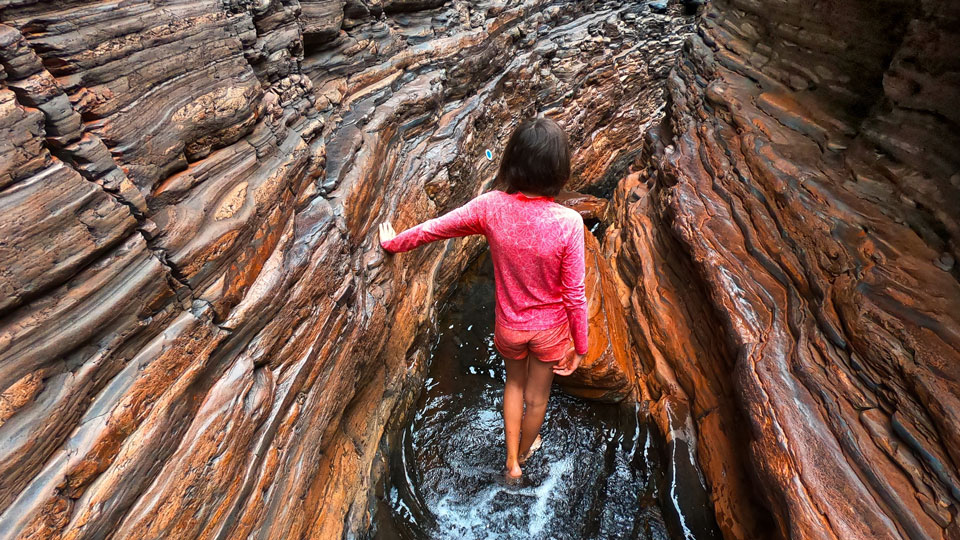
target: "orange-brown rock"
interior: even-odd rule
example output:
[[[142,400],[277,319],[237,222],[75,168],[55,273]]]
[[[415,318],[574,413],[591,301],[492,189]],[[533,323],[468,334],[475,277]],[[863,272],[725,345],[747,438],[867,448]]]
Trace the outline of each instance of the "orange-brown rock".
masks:
[[[479,239],[453,240],[387,259],[377,245],[376,225],[389,218],[401,229],[449,210],[489,187],[501,147],[520,118],[543,112],[563,124],[575,149],[572,190],[619,184],[608,206],[587,197],[570,203],[608,226],[602,248],[588,235],[592,351],[570,386],[582,396],[635,399],[666,436],[669,478],[691,481],[675,504],[687,526],[715,522],[726,538],[960,538],[960,139],[958,96],[960,5],[953,1],[714,0],[697,19],[680,15],[680,6],[631,2],[236,0],[57,2],[0,2],[0,538],[336,538],[361,534],[371,521],[371,488],[382,475],[384,433],[422,384],[436,306],[483,244]]]
[[[960,96],[956,50],[960,9],[955,2],[895,3],[715,0],[704,16],[698,35],[690,37],[668,82],[669,96],[665,120],[647,135],[645,154],[614,196],[615,223],[605,242],[631,301],[628,320],[642,358],[642,394],[651,404],[650,413],[673,441],[682,441],[702,473],[719,526],[726,538],[960,538],[960,340],[960,284],[957,266],[960,187],[957,116],[951,106]]]
[[[612,267],[602,252],[598,241],[585,225],[584,229],[586,269],[585,281],[589,320],[589,349],[577,371],[569,376],[558,379],[558,383],[570,394],[590,399],[615,402],[636,398],[637,383],[635,369],[637,362],[635,349],[628,333],[627,324],[621,304]],[[604,220],[607,214],[608,200],[601,198],[564,189],[556,198],[557,202],[577,210],[584,219]]]
[[[629,328],[639,356],[638,393],[654,421],[658,424],[675,459],[696,464],[707,483],[702,488],[711,491],[713,512],[729,537],[761,538],[768,534],[769,521],[763,514],[762,505],[751,482],[747,463],[742,457],[749,441],[742,430],[744,420],[737,405],[739,396],[728,375],[734,364],[732,352],[725,340],[722,327],[710,304],[708,292],[698,280],[692,262],[665,223],[662,193],[645,169],[629,175],[620,182],[612,204],[619,221],[606,232],[604,250],[608,259],[614,259],[618,285],[627,301]],[[691,513],[704,512],[690,504],[684,509]]]
[[[379,454],[386,423],[421,385],[435,308],[481,245],[477,240],[452,241],[386,260],[377,245],[376,224],[390,218],[402,228],[449,210],[485,188],[495,169],[484,150],[498,154],[517,121],[540,111],[562,122],[576,147],[574,189],[610,179],[642,139],[642,126],[659,107],[665,76],[693,19],[656,14],[633,2],[487,2],[270,0],[254,2],[212,0],[61,2],[0,2],[0,538],[331,538],[359,534],[370,521],[372,485],[381,474]]]
[[[578,211],[582,218],[603,221],[607,221],[607,212],[610,202],[606,199],[590,195],[567,190],[562,190],[555,199],[559,203]]]

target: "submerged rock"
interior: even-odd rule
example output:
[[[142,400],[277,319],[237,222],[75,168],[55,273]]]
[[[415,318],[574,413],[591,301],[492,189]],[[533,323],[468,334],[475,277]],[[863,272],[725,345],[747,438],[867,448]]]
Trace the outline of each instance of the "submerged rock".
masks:
[[[667,0],[653,0],[648,3],[650,10],[656,13],[665,13],[668,5]]]

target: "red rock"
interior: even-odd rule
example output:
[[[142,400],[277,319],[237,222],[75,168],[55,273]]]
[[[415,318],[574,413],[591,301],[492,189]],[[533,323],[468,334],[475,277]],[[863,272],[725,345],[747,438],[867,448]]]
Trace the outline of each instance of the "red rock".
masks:
[[[650,412],[662,427],[694,444],[724,537],[858,538],[955,537],[958,475],[960,362],[960,286],[955,271],[944,271],[934,263],[942,252],[956,253],[956,187],[949,180],[957,172],[956,131],[947,117],[917,116],[917,109],[938,110],[959,91],[932,67],[944,56],[933,43],[946,38],[960,17],[954,5],[937,1],[916,12],[894,5],[863,10],[857,2],[774,5],[763,2],[714,2],[698,36],[690,39],[668,85],[670,99],[665,122],[648,140],[644,186],[635,177],[622,183],[615,201],[617,220],[606,241],[631,299],[630,325],[643,353],[642,393],[655,403]],[[912,95],[904,90],[906,80],[923,81],[924,90]],[[665,414],[668,404],[687,403],[688,414]]]
[[[540,111],[557,119],[572,136],[574,190],[622,179],[612,200],[571,199],[585,216],[609,223],[602,248],[588,232],[591,350],[583,369],[567,385],[576,394],[612,400],[635,399],[698,471],[718,526],[726,538],[955,538],[960,504],[960,285],[959,148],[955,51],[960,13],[955,2],[894,3],[714,0],[691,35],[692,20],[650,13],[633,3],[498,4],[482,8],[429,0],[370,2],[13,2],[0,9],[0,441],[0,538],[285,537],[335,538],[360,534],[370,523],[372,486],[382,476],[382,437],[422,384],[435,307],[483,244],[477,239],[457,240],[387,259],[376,245],[376,223],[391,218],[400,229],[447,211],[490,186],[496,156],[518,120]]]
[[[376,243],[376,224],[390,218],[402,227],[449,210],[484,189],[497,164],[483,157],[487,148],[497,155],[514,125],[540,102],[567,128],[577,149],[575,188],[597,183],[641,141],[640,125],[657,109],[664,76],[678,50],[677,23],[636,17],[629,25],[611,16],[614,8],[638,13],[640,8],[575,2],[544,13],[536,2],[474,10],[453,2],[177,2],[17,3],[0,8],[0,440],[0,537],[55,538],[171,536],[200,538],[253,536],[333,538],[358,534],[370,523],[370,490],[384,466],[378,451],[389,419],[400,416],[423,381],[433,310],[481,247],[479,240],[456,241],[387,260]],[[633,395],[622,321],[606,328],[602,316],[619,317],[606,269],[591,283],[599,292],[591,329],[613,339],[597,339],[591,391],[613,399]],[[612,21],[592,29],[594,17]]]
[[[588,338],[589,348],[578,369],[569,376],[558,378],[557,382],[570,394],[591,399],[614,402],[636,399],[636,377],[635,368],[637,361],[613,275],[613,271],[600,249],[599,241],[584,227],[587,268],[585,281],[588,304],[589,324]]]
[[[608,201],[605,199],[589,195],[567,190],[563,190],[556,198],[556,202],[577,210],[584,219],[593,219],[602,221],[606,221],[608,205]]]

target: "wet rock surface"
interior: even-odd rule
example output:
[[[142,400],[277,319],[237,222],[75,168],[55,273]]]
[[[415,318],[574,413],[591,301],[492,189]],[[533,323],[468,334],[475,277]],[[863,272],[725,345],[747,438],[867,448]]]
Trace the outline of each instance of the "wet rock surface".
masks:
[[[647,135],[645,154],[616,190],[611,211],[619,220],[608,230],[604,247],[615,261],[629,308],[628,320],[641,357],[641,393],[664,432],[697,459],[723,534],[729,538],[958,538],[960,391],[960,286],[955,266],[958,246],[957,118],[948,110],[960,95],[955,49],[960,12],[956,3],[782,2],[713,1],[670,77],[666,118]]]
[[[575,188],[613,182],[640,145],[644,125],[662,104],[663,82],[693,21],[674,9],[661,16],[634,2],[364,2],[314,1],[26,2],[0,3],[0,479],[0,538],[236,538],[337,537],[366,529],[370,518],[370,489],[381,473],[378,444],[394,412],[405,410],[424,377],[434,307],[481,246],[479,239],[446,242],[396,257],[385,257],[375,241],[376,224],[389,217],[401,229],[452,209],[488,187],[496,164],[483,156],[488,148],[498,155],[514,124],[537,111],[553,115],[567,128],[575,148]]]

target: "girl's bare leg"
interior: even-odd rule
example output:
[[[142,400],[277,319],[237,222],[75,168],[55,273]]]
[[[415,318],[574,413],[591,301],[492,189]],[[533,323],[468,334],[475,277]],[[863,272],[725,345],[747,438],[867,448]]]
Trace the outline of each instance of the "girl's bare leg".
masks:
[[[524,412],[524,389],[527,384],[527,369],[528,359],[515,360],[509,359],[504,359],[506,370],[506,383],[504,391],[503,407],[506,447],[506,469],[508,476],[519,477],[523,474],[518,461],[519,455],[521,424]]]
[[[544,362],[531,355],[527,363],[527,374],[523,394],[523,398],[526,408],[521,425],[521,435],[519,445],[518,455],[526,455],[540,431],[543,421],[554,375],[553,370],[556,362]]]

